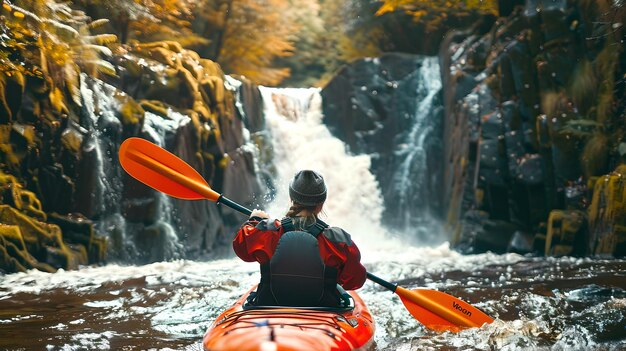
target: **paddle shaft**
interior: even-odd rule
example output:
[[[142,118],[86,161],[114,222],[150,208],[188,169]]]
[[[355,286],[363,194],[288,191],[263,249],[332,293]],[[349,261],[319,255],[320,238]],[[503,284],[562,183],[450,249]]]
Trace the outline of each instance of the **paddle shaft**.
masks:
[[[376,276],[373,274],[369,272],[367,272],[367,278],[374,282],[395,293],[398,286],[397,284],[391,283],[381,278]]]
[[[251,210],[227,198],[222,195],[221,194],[217,201],[218,205],[220,203],[225,205],[241,213],[249,216],[252,212]]]

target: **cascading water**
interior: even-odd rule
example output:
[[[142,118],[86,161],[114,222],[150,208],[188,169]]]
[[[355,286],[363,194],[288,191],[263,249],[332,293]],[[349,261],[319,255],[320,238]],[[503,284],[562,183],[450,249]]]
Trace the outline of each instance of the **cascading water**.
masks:
[[[159,227],[164,234],[162,257],[168,259],[181,258],[183,255],[183,248],[179,240],[174,228],[171,224],[173,220],[171,216],[173,209],[171,198],[163,193],[159,193],[158,222],[152,225]],[[163,118],[155,114],[148,112],[145,113],[144,132],[148,133],[158,146],[165,147],[165,142],[166,134],[175,132],[175,130],[191,121],[189,117],[181,114],[170,109],[168,112],[168,119]]]
[[[91,167],[85,167],[84,176],[96,178],[88,182],[92,187],[85,189],[76,189],[79,195],[91,197],[87,202],[89,209],[81,209],[83,213],[94,219],[95,229],[101,233],[113,233],[112,243],[118,259],[136,256],[136,249],[126,235],[126,222],[121,213],[122,194],[121,169],[117,160],[116,147],[121,141],[121,122],[114,114],[119,104],[115,97],[117,92],[115,88],[96,79],[89,78],[86,74],[81,74],[81,95],[84,108],[80,123],[85,129],[87,140],[83,142],[83,154],[92,155],[94,171]]]
[[[437,172],[429,169],[429,152],[433,152],[433,144],[439,140],[438,133],[438,126],[442,109],[438,96],[442,88],[440,74],[440,70],[437,57],[424,57],[419,72],[420,79],[417,81],[415,113],[410,117],[411,123],[410,131],[406,134],[403,141],[397,146],[393,156],[397,165],[393,171],[394,202],[392,215],[397,216],[397,226],[417,241],[425,243],[441,242],[441,238],[433,238],[432,228],[437,226],[437,222],[433,218],[431,202],[438,196],[432,186],[437,184]]]
[[[268,128],[276,155],[275,159],[277,195],[268,212],[278,217],[286,211],[288,180],[298,168],[313,168],[323,173],[328,183],[329,195],[326,211],[328,223],[346,228],[362,250],[362,259],[369,271],[409,288],[422,287],[441,290],[470,302],[496,319],[491,325],[465,330],[457,334],[430,332],[411,317],[396,296],[369,281],[359,291],[374,317],[377,326],[375,350],[458,350],[617,350],[626,348],[626,277],[624,271],[626,261],[585,258],[534,258],[511,254],[460,255],[444,245],[436,247],[411,247],[398,240],[391,240],[379,224],[382,209],[376,181],[369,171],[369,157],[348,155],[342,143],[331,137],[321,122],[317,90],[279,90],[262,88]],[[0,336],[0,349],[82,350],[87,349],[177,349],[200,350],[198,344],[207,326],[227,307],[259,279],[258,264],[229,259],[209,262],[176,261],[155,263],[138,267],[111,265],[51,274],[37,271],[0,276]],[[149,117],[147,132],[158,134],[163,121]]]
[[[122,170],[117,157],[117,148],[122,140],[122,124],[116,113],[120,107],[116,96],[123,93],[112,86],[96,79],[88,78],[84,73],[81,77],[81,93],[85,115],[81,122],[86,130],[87,139],[84,143],[85,152],[93,155],[94,169],[86,169],[86,175],[96,178],[88,183],[92,185],[90,189],[82,189],[83,194],[87,194],[92,198],[88,202],[92,207],[89,214],[94,220],[96,229],[101,233],[112,233],[110,258],[131,261],[140,255],[133,241],[132,234],[141,230],[145,227],[142,223],[127,222],[122,214],[122,199],[123,185],[121,179]],[[165,235],[158,248],[161,252],[155,256],[167,259],[180,258],[183,250],[171,222],[172,205],[170,198],[158,192],[157,222],[150,226]],[[166,135],[189,122],[191,118],[170,110],[166,119],[150,112],[145,113],[144,132],[159,145],[164,145]]]

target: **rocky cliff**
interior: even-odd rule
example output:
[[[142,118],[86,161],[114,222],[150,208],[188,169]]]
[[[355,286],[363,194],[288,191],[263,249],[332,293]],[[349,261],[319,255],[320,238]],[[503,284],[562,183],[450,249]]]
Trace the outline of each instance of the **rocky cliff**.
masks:
[[[4,18],[11,19],[2,23],[2,32],[8,39],[2,50],[2,70],[0,74],[0,232],[0,271],[11,272],[34,268],[52,271],[59,268],[72,269],[80,265],[119,260],[135,262],[145,262],[185,257],[193,257],[212,252],[230,239],[233,226],[242,219],[206,201],[185,201],[169,198],[135,181],[122,170],[117,159],[119,145],[126,138],[136,136],[156,142],[190,163],[218,191],[227,191],[230,198],[246,203],[250,191],[261,192],[249,151],[241,146],[248,141],[243,134],[244,118],[253,127],[259,124],[260,97],[249,83],[229,84],[219,66],[174,42],[159,42],[117,46],[101,64],[113,70],[106,75],[89,74],[76,65],[64,66],[62,72],[53,72],[55,55],[65,53],[62,48],[49,48],[43,39],[42,19],[26,11],[5,4],[2,9]]]
[[[488,33],[481,34],[470,31],[450,33],[441,49],[442,73],[445,88],[444,151],[445,169],[443,198],[448,200],[448,220],[456,244],[465,251],[506,250],[552,254],[626,254],[624,203],[626,188],[621,181],[625,151],[624,76],[626,65],[623,24],[626,20],[626,10],[623,5],[609,1],[553,1],[527,0],[524,6],[517,7],[509,17],[499,19]]]

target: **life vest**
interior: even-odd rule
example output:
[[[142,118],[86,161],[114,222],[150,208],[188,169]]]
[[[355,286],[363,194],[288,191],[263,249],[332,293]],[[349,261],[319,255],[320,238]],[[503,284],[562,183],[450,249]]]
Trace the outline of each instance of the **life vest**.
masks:
[[[340,304],[340,297],[337,291],[337,269],[325,265],[320,253],[317,238],[327,227],[317,222],[304,230],[295,230],[292,218],[287,217],[280,221],[284,231],[270,261],[261,265],[261,279],[254,302],[255,305],[292,306],[296,307],[327,306],[332,307]]]

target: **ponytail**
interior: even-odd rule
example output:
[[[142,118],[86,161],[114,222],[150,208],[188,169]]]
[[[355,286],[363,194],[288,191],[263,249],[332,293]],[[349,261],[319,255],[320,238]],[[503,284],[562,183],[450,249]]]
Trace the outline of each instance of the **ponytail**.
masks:
[[[320,211],[319,205],[310,206],[304,205],[294,202],[293,202],[286,215],[286,217],[294,218],[293,222],[294,226],[299,229],[303,229],[317,222],[317,215]],[[303,211],[308,214],[305,216],[297,216]]]

